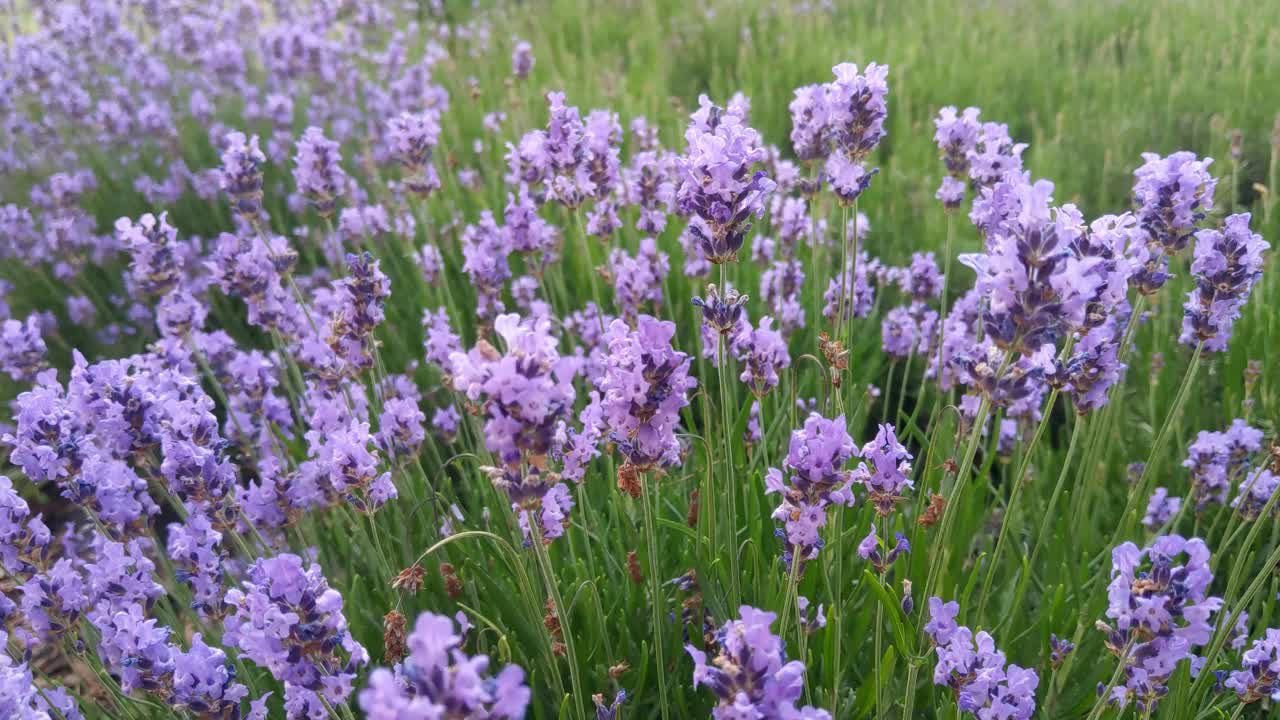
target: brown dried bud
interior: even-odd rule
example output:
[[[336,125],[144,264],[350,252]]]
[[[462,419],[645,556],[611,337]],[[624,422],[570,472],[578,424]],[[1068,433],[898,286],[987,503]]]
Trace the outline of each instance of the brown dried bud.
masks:
[[[393,664],[403,659],[407,653],[407,647],[405,642],[407,621],[404,615],[396,610],[392,610],[384,616],[384,650],[387,661]]]
[[[959,469],[958,463],[956,462],[954,458],[948,458],[943,461],[941,467],[949,474],[957,474]]]
[[[687,517],[687,524],[691,527],[697,527],[699,521],[700,505],[700,496],[699,489],[695,487],[690,494],[689,507]]]
[[[641,488],[638,468],[630,463],[625,463],[617,469],[617,486],[620,491],[636,500],[640,499],[641,495]]]
[[[423,586],[425,577],[425,570],[420,564],[416,563],[414,565],[401,571],[391,582],[393,589],[406,591],[411,594],[415,594],[421,590]]]
[[[840,372],[848,368],[848,352],[839,341],[831,340],[829,335],[825,331],[819,334],[819,349],[830,367],[830,373],[833,385],[840,386]]]
[[[636,551],[632,550],[627,552],[626,564],[632,581],[637,584],[643,584],[644,577],[639,564]]]
[[[609,676],[613,679],[618,679],[630,670],[629,664],[624,660],[610,667],[608,671]]]
[[[918,520],[918,524],[923,527],[929,527],[937,523],[941,518],[946,506],[946,499],[942,494],[931,493],[929,497],[929,505]]]
[[[552,638],[557,638],[562,637],[562,631],[561,622],[555,611],[553,601],[549,599],[545,602],[544,626]]]
[[[441,563],[440,568],[440,572],[444,580],[445,588],[446,592],[451,599],[456,599],[461,596],[463,589],[463,583],[457,575],[454,567],[449,563]]]

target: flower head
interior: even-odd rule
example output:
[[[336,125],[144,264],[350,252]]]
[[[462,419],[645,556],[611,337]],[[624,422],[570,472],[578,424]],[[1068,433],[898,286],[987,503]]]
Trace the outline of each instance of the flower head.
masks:
[[[688,405],[688,394],[696,385],[696,379],[690,376],[691,357],[671,346],[676,330],[674,323],[640,314],[635,331],[620,320],[614,320],[606,330],[605,341],[609,351],[604,376],[600,384],[602,416],[612,438],[629,463],[640,469],[679,464],[680,447],[676,435],[680,409]]]
[[[1227,217],[1223,230],[1209,229],[1196,232],[1195,256],[1190,269],[1196,279],[1196,287],[1189,293],[1185,308],[1180,342],[1192,346],[1203,341],[1205,350],[1212,352],[1225,350],[1230,339],[1234,322],[1248,300],[1254,285],[1262,275],[1263,253],[1271,246],[1249,228],[1250,214],[1244,213]]]
[[[714,645],[708,649],[715,655],[708,663],[707,654],[691,645],[685,646],[694,663],[693,683],[695,687],[705,686],[717,696],[717,705],[712,711],[713,720],[736,720],[742,718],[753,718],[759,720],[831,720],[826,711],[809,707],[795,708],[803,692],[805,667],[801,661],[787,661],[783,640],[770,631],[777,614],[745,606],[739,607],[739,619],[728,622],[716,632]]]
[[[688,147],[685,155],[676,159],[680,180],[675,197],[681,212],[693,217],[689,228],[699,243],[702,251],[711,263],[720,264],[734,260],[752,226],[751,219],[763,215],[768,197],[776,185],[763,171],[752,172],[752,167],[765,160],[766,154],[760,145],[759,135],[738,116],[711,107],[705,129],[692,122],[686,134]]]
[[[483,655],[468,657],[463,651],[463,636],[449,617],[427,612],[419,615],[412,633],[407,637],[408,657],[392,668],[377,668],[370,674],[368,686],[357,695],[360,708],[371,720],[432,720],[453,716],[486,720],[519,720],[524,717],[531,697],[522,668],[510,664],[495,675],[489,673],[490,659]]]
[[[328,139],[320,128],[312,126],[306,129],[296,146],[294,177],[297,190],[313,205],[320,216],[329,218],[336,209],[336,204],[346,190],[347,177],[341,166],[341,153],[338,143]]]

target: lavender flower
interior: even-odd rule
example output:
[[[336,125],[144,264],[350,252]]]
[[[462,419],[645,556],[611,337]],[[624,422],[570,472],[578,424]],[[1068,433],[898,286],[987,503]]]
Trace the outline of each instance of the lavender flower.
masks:
[[[257,135],[247,138],[242,132],[231,132],[226,135],[221,167],[220,188],[229,196],[234,213],[251,224],[258,222],[264,213],[262,202],[263,196],[263,171],[260,165],[267,160],[260,148]]]
[[[919,329],[908,308],[904,306],[899,306],[890,310],[885,316],[881,323],[882,335],[882,346],[885,353],[896,359],[906,358],[914,352],[918,343],[923,339],[919,334]]]
[[[676,185],[676,163],[674,154],[651,151],[643,151],[632,156],[630,164],[623,174],[625,194],[629,203],[638,207],[639,211],[636,228],[644,233],[661,234],[667,225],[667,217],[674,209]]]
[[[697,381],[688,374],[692,359],[686,354],[675,350],[671,343],[676,331],[675,323],[640,314],[634,332],[621,320],[614,320],[609,326],[604,337],[609,351],[605,374],[599,385],[602,398],[602,415],[611,437],[628,462],[643,471],[661,465],[665,466],[679,464],[680,445],[675,435],[680,409],[688,405],[687,394],[696,387]]]
[[[525,41],[520,41],[515,44],[512,54],[512,72],[515,77],[519,79],[523,79],[527,78],[535,64],[535,57],[533,56],[531,44]]]
[[[1012,720],[1028,720],[1035,712],[1035,693],[1039,680],[1036,671],[1007,663],[1004,653],[998,650],[991,635],[984,631],[974,634],[968,627],[957,626],[954,620],[960,607],[954,602],[943,604],[939,598],[929,598],[930,620],[924,628],[934,642],[938,658],[933,675],[935,685],[951,687],[960,710],[971,713],[978,718],[1008,718]]]
[[[668,254],[658,250],[656,240],[651,237],[641,238],[636,256],[629,255],[622,248],[615,248],[610,256],[610,273],[615,289],[616,302],[623,318],[632,322],[646,304],[656,309],[661,305],[663,281],[670,269]]]
[[[359,668],[368,662],[368,653],[349,633],[342,611],[342,596],[328,585],[318,565],[306,566],[297,555],[283,554],[257,560],[249,568],[241,587],[228,590],[224,601],[232,613],[227,617],[224,642],[239,651],[242,657],[268,669],[277,680],[285,684],[287,713],[289,718],[328,714],[320,697],[332,704],[344,704],[352,691],[351,684]]]
[[[1179,497],[1169,496],[1167,488],[1157,486],[1149,499],[1145,514],[1141,523],[1150,530],[1155,531],[1162,527],[1178,514],[1183,500]]]
[[[896,544],[890,549],[886,541],[883,546],[877,533],[874,521],[870,526],[869,532],[859,544],[857,550],[859,557],[870,562],[879,574],[886,574],[898,557],[902,554],[910,552],[910,545],[906,537],[900,533],[896,534]]]
[[[32,516],[28,503],[14,490],[12,482],[8,477],[0,475],[0,564],[8,574],[21,578],[46,568],[51,558],[51,533],[39,514]]]
[[[824,177],[831,187],[842,206],[851,205],[869,186],[872,179],[878,172],[878,167],[868,170],[863,163],[851,159],[843,152],[835,152],[828,157],[824,167]]]
[[[706,290],[707,298],[694,297],[691,302],[701,310],[704,326],[720,335],[727,335],[737,331],[745,315],[744,308],[749,296],[739,294],[737,290],[731,287],[726,287],[723,296],[715,284],[708,284]]]
[[[756,398],[762,398],[779,383],[778,371],[790,367],[791,361],[786,342],[782,335],[772,328],[772,317],[764,316],[760,321],[758,327],[735,339],[743,364],[743,370],[739,377],[740,381],[746,383]]]
[[[888,67],[872,62],[865,67],[863,74],[859,74],[857,66],[851,63],[842,63],[834,67],[835,80],[827,86],[826,103],[829,114],[829,124],[835,142],[851,162],[859,162],[871,152],[887,134],[883,127],[887,114],[887,79]]]
[[[949,210],[953,210],[959,207],[962,203],[964,199],[966,186],[963,182],[949,176],[944,176],[939,187],[935,194],[935,198],[943,203],[944,207]]]
[[[1280,488],[1280,476],[1273,474],[1268,468],[1259,468],[1244,479],[1240,481],[1237,497],[1232,500],[1231,506],[1245,517],[1252,520],[1260,517],[1265,507]],[[1272,506],[1270,513],[1272,517],[1280,515],[1280,504]]]
[[[404,168],[405,174],[403,181],[406,188],[420,196],[426,196],[440,187],[441,181],[433,163],[433,155],[439,140],[440,129],[438,116],[434,112],[411,113],[405,112],[391,119],[388,125],[387,139],[392,157]]]
[[[540,508],[555,515],[573,505],[561,489],[551,500],[555,507],[545,505],[549,491],[557,487],[557,477],[547,468],[547,458],[554,451],[559,423],[572,407],[575,396],[572,384],[578,365],[576,358],[559,356],[556,338],[550,334],[550,322],[546,319],[524,322],[517,315],[502,315],[495,321],[495,329],[506,345],[504,354],[483,341],[468,353],[455,352],[451,357],[455,387],[471,401],[483,405],[486,414],[485,431],[486,446],[504,466],[488,470],[496,485],[507,494],[516,509],[531,512]],[[560,536],[560,524],[554,524],[551,538]]]
[[[751,218],[763,216],[768,197],[777,185],[761,171],[751,172],[752,166],[763,161],[766,155],[760,145],[758,133],[750,128],[737,116],[713,107],[709,111],[706,129],[700,128],[697,122],[692,123],[686,133],[688,148],[685,155],[676,160],[681,180],[675,198],[682,213],[693,216],[689,229],[708,260],[715,265],[735,260],[751,227]]]
[[[733,720],[737,718],[756,718],[760,720],[831,720],[828,712],[808,706],[796,709],[795,705],[802,695],[805,667],[800,661],[787,661],[783,640],[773,634],[770,628],[777,615],[744,605],[739,608],[739,619],[728,622],[717,631],[712,649],[715,655],[711,663],[707,663],[707,654],[691,645],[685,647],[695,664],[693,679],[695,687],[706,686],[717,696],[718,702],[712,713],[714,720]]]
[[[1052,185],[1031,185],[1020,179],[1003,181],[996,186],[996,192],[1010,191],[1015,199],[1017,212],[987,228],[987,254],[978,256],[962,256],[961,260],[978,271],[977,290],[989,297],[989,306],[984,316],[986,331],[1000,347],[1032,356],[1045,344],[1056,343],[1067,331],[1083,325],[1087,303],[1101,282],[1091,271],[1096,259],[1079,259],[1071,250],[1071,244],[1084,228],[1078,213],[1070,204],[1051,212],[1049,204]]]
[[[1243,419],[1236,419],[1225,432],[1200,431],[1188,450],[1188,456],[1182,464],[1189,469],[1191,476],[1191,497],[1198,512],[1211,503],[1225,504],[1229,489],[1244,473],[1248,465],[1250,455],[1261,450],[1262,432],[1249,426]]]
[[[170,558],[174,561],[177,579],[191,588],[193,597],[192,606],[203,614],[219,611],[223,594],[223,557],[219,547],[223,535],[214,528],[208,517],[201,513],[190,514],[182,523],[170,523],[168,530],[167,549]]]
[[[1057,669],[1065,662],[1068,657],[1076,648],[1075,644],[1065,639],[1059,637],[1055,634],[1051,633],[1049,642],[1050,648],[1050,664],[1052,668]]]
[[[427,720],[455,716],[478,720],[519,720],[524,717],[532,693],[526,685],[523,670],[517,665],[507,665],[495,677],[489,674],[489,657],[482,655],[469,657],[462,651],[463,639],[450,618],[426,612],[419,616],[407,641],[409,656],[392,669],[378,668],[372,671],[367,687],[359,692],[358,704],[370,720]]]
[[[36,683],[27,662],[15,663],[6,651],[0,654],[0,709],[6,716],[15,720],[48,720],[53,717],[62,720],[83,720],[83,716],[70,695],[61,687],[51,689]],[[8,633],[0,629],[0,646],[8,646]]]
[[[320,217],[329,218],[334,212],[338,201],[343,194],[347,183],[347,177],[341,166],[341,156],[338,143],[327,139],[320,128],[312,126],[306,129],[296,145],[294,176],[297,189],[315,208]]]
[[[1113,550],[1107,617],[1116,622],[1115,627],[1099,621],[1097,628],[1106,634],[1106,645],[1125,664],[1125,683],[1114,688],[1109,701],[1123,706],[1133,699],[1141,710],[1150,710],[1167,691],[1166,683],[1181,661],[1191,659],[1194,646],[1208,643],[1213,633],[1212,614],[1221,608],[1222,599],[1207,595],[1213,574],[1209,566],[1209,549],[1202,540],[1171,535],[1156,537],[1150,546],[1141,550],[1129,541]]]
[[[372,368],[377,345],[372,333],[385,319],[385,303],[390,294],[390,279],[379,269],[379,262],[367,251],[361,254],[348,254],[346,259],[349,275],[336,283],[336,289],[339,294],[339,306],[330,321],[327,341],[333,352],[347,364],[355,374]]]
[[[1206,212],[1213,209],[1214,192],[1217,182],[1208,172],[1212,158],[1198,159],[1193,153],[1182,151],[1163,157],[1153,153],[1143,153],[1144,164],[1133,172],[1136,180],[1133,190],[1133,196],[1140,224],[1150,237],[1150,241],[1158,245],[1168,254],[1177,253],[1186,247],[1195,231],[1196,223],[1205,217]]]
[[[830,152],[829,121],[829,111],[827,97],[827,85],[808,85],[796,89],[794,98],[789,105],[792,123],[790,138],[797,157],[803,160],[810,160],[826,156]]]
[[[190,651],[172,651],[172,691],[168,701],[175,707],[185,709],[196,717],[208,718],[240,717],[240,703],[248,694],[248,689],[236,680],[235,668],[223,650],[207,645],[197,632],[192,638]]]
[[[805,310],[801,295],[805,277],[802,263],[797,260],[777,262],[762,273],[760,281],[760,291],[762,299],[778,322],[779,331],[787,338],[794,330],[805,327]]]
[[[914,252],[912,256],[911,263],[898,278],[898,283],[903,292],[909,294],[914,301],[923,302],[940,296],[943,285],[943,277],[938,267],[934,253],[930,252]]]
[[[1268,628],[1265,632],[1265,636],[1257,639],[1243,655],[1241,669],[1230,672],[1223,684],[1227,688],[1235,691],[1241,702],[1248,704],[1269,699],[1274,703],[1280,701],[1280,629]]]
[[[25,321],[6,319],[0,327],[0,369],[7,373],[14,381],[27,382],[33,379],[45,365],[45,355],[47,347],[42,337],[41,324],[37,315],[32,313]]]
[[[867,490],[871,502],[880,516],[888,516],[902,498],[901,493],[906,489],[913,489],[911,455],[897,439],[893,425],[881,424],[874,439],[863,446],[859,455],[865,460],[852,472],[852,479]]]
[[[1059,368],[1055,369],[1055,376],[1060,376],[1071,397],[1078,413],[1085,414],[1106,405],[1108,389],[1122,378],[1127,366],[1119,361],[1119,350],[1121,326],[1116,317],[1111,317],[1103,324],[1089,330],[1073,348],[1071,357]]]
[[[851,259],[846,265],[843,272],[829,280],[827,288],[823,295],[824,305],[823,316],[838,323],[846,322],[850,316],[859,318],[866,317],[870,312],[874,300],[875,290],[868,275],[870,262],[869,258],[865,252],[861,252],[857,261]]]
[[[432,312],[429,308],[423,311],[422,323],[424,330],[424,341],[425,357],[427,361],[436,365],[446,372],[450,372],[452,365],[450,359],[453,353],[461,350],[461,341],[458,335],[451,328],[449,318],[445,308],[441,307]]]
[[[969,179],[978,187],[989,188],[1008,176],[1022,172],[1021,154],[1027,146],[1025,143],[1014,143],[1009,134],[1007,124],[992,122],[986,122],[981,125],[976,145],[967,152],[967,158],[969,165]]]
[[[517,195],[508,194],[508,200],[504,212],[504,223],[503,232],[506,237],[510,252],[540,254],[538,261],[543,266],[557,258],[558,252],[559,235],[557,229],[538,215],[538,207],[526,188],[522,188]]]
[[[143,292],[157,296],[162,296],[176,288],[182,277],[182,262],[176,240],[178,231],[167,223],[167,213],[162,213],[158,218],[147,212],[134,224],[129,218],[123,217],[116,221],[115,226],[119,242],[131,251],[131,278]]]
[[[380,447],[392,458],[401,463],[406,462],[418,453],[425,438],[425,415],[419,407],[416,399],[411,397],[394,397],[386,400],[383,406],[383,412],[379,420],[378,442]]]
[[[854,499],[851,489],[853,473],[842,467],[859,452],[846,430],[844,416],[829,420],[813,412],[806,419],[803,428],[792,431],[788,453],[781,469],[770,467],[765,476],[766,494],[781,494],[783,500],[771,516],[785,525],[776,533],[785,540],[784,559],[788,567],[798,559],[801,564],[814,559],[823,545],[820,533],[826,522],[828,506],[834,502],[852,506]]]
[[[965,183],[969,180],[970,162],[969,155],[976,150],[983,125],[978,120],[980,112],[978,108],[968,106],[960,114],[954,106],[942,107],[934,121],[935,129],[934,140],[938,147],[948,174],[943,181],[943,189],[938,190],[940,196],[948,186],[948,179],[959,187],[951,192],[957,193],[959,197],[950,206],[957,206],[963,200]]]
[[[1203,230],[1196,233],[1195,257],[1190,268],[1197,281],[1184,306],[1184,316],[1180,343],[1193,346],[1203,341],[1205,351],[1216,352],[1225,350],[1230,339],[1234,322],[1247,302],[1253,286],[1261,276],[1263,263],[1262,254],[1271,246],[1249,228],[1250,213],[1228,216],[1223,230]]]
[[[760,399],[754,399],[749,409],[747,424],[743,436],[744,444],[748,447],[753,447],[763,440],[763,429],[761,426],[761,416]]]
[[[468,274],[477,293],[477,314],[483,320],[490,320],[505,310],[501,295],[503,285],[512,276],[508,260],[511,249],[508,238],[497,225],[491,212],[483,211],[478,224],[466,226],[462,234],[463,270]]]

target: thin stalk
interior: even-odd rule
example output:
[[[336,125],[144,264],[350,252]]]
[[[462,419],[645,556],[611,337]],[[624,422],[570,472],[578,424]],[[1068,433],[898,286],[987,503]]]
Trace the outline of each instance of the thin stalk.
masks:
[[[1131,531],[1130,516],[1140,498],[1146,497],[1149,480],[1153,476],[1152,469],[1153,465],[1162,452],[1169,436],[1173,424],[1172,420],[1180,415],[1194,381],[1204,346],[1203,341],[1197,345],[1175,398],[1174,404],[1165,418],[1148,454],[1142,473],[1130,493],[1116,530],[1104,550],[1114,546],[1117,540]]]
[[[798,603],[799,564],[799,546],[792,545],[792,562],[787,576],[788,580],[784,593],[784,601],[779,636],[785,638],[791,616],[795,614],[797,618],[797,627],[799,627],[798,614],[799,616]],[[798,630],[797,640],[802,632]]]
[[[528,525],[533,535],[533,545],[538,566],[560,623],[561,636],[564,641],[573,692],[573,706],[577,720],[586,720],[582,702],[586,694],[579,675],[577,660],[572,631],[569,625],[569,618],[552,567],[548,551],[542,535],[540,523],[536,518],[530,517]]]
[[[930,567],[926,578],[925,593],[919,597],[927,598],[932,597],[935,585],[942,570],[942,559],[951,527],[954,522],[957,506],[965,488],[991,404],[989,398],[984,396],[980,404],[966,445],[966,449],[951,492],[948,498],[930,554]],[[919,665],[913,663],[909,666],[905,696],[905,711],[903,717],[911,718],[915,695],[914,691]],[[997,378],[1001,377],[1012,360],[1013,353],[1007,351],[996,374]],[[919,630],[923,632],[923,622]]]
[[[1012,479],[1013,486],[1009,503],[1005,512],[981,590],[977,618],[982,620],[991,585],[1021,493],[1024,477],[1034,451],[1047,427],[1059,390],[1054,387],[1041,414],[1041,420],[1022,458]]]
[[[592,292],[592,296],[597,308],[597,317],[601,336],[605,331],[603,319],[604,308],[595,269],[593,263],[589,239],[582,221],[581,213],[578,209],[573,212],[583,252],[583,258],[587,265],[587,272]]]
[[[723,333],[719,337],[719,353],[717,365],[721,411],[721,419],[727,482],[725,489],[727,501],[727,526],[725,530],[729,537],[728,547],[730,576],[731,608],[737,608],[741,601],[741,593],[738,551],[736,544],[737,530],[737,491],[733,458],[733,449],[734,445],[732,416],[729,406],[729,387],[726,372],[728,361],[728,347]],[[720,277],[722,288],[727,288],[727,264],[720,264]]]
[[[1086,425],[1083,415],[1074,423],[1066,455],[1062,463],[1058,478],[1043,516],[1029,560],[1028,567],[1034,569],[1048,531],[1055,518],[1054,514],[1057,504],[1064,489],[1079,442],[1082,428]],[[1022,590],[1030,580],[1030,571],[1020,579],[1019,590],[1015,594],[1014,605],[1005,615],[1006,619],[1016,617],[1020,608],[1021,600],[1026,595]]]
[[[1105,687],[1101,691],[1086,720],[1096,720],[1107,706],[1109,695],[1118,683],[1124,671],[1133,642],[1131,639],[1126,645],[1119,656],[1116,669]]]
[[[665,610],[661,588],[654,513],[652,506],[656,501],[656,497],[650,485],[651,478],[642,474],[640,481],[642,493],[641,502],[643,509],[644,528],[647,549],[649,570],[648,574],[651,596],[651,607],[657,678],[659,690],[661,715],[664,720],[668,717],[668,709],[662,619]]]
[[[843,553],[841,549],[841,536],[843,529],[844,504],[840,503],[836,509],[832,529],[831,551],[835,553],[834,566],[835,580],[831,589],[831,603],[830,622],[833,634],[832,666],[831,677],[829,681],[831,697],[830,704],[833,717],[837,715],[842,656],[842,645],[843,635],[842,631],[843,611],[842,593],[843,589]]]
[[[884,710],[884,696],[885,692],[882,662],[883,656],[883,624],[884,602],[876,602],[875,639],[875,649],[874,668],[876,681],[875,685],[876,719],[882,717]],[[887,546],[889,535],[889,520],[887,516],[881,518],[881,543]],[[885,584],[885,576],[883,572],[878,574],[877,580],[883,588]],[[888,550],[885,546],[882,550],[887,555]]]
[[[914,355],[914,348],[908,355],[900,382],[896,410],[890,422],[897,426],[901,419],[904,403],[905,393]]]
[[[897,360],[890,363],[889,371],[882,398],[882,403],[881,416],[880,420],[882,424],[888,421],[888,411],[891,404],[891,397],[893,380],[897,366]]]

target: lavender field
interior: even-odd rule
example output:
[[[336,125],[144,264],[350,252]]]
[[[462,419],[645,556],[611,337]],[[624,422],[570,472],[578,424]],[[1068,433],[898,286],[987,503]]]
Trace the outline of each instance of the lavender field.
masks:
[[[464,720],[1227,719],[1276,717],[1280,692],[1280,386],[1270,378],[1280,336],[1280,293],[1270,245],[1280,233],[1280,4],[1240,0],[1077,3],[1056,0],[472,2],[381,0],[0,0],[0,672],[0,720]]]

